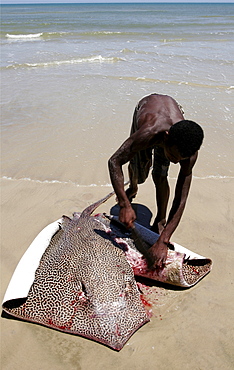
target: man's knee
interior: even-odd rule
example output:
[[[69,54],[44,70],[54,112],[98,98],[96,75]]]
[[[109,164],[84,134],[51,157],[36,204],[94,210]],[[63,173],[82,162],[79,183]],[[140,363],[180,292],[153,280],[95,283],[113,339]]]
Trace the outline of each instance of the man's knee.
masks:
[[[163,174],[155,173],[157,172],[152,172],[152,175],[153,181],[155,185],[156,186],[166,183],[168,183],[167,176],[168,178],[167,173]]]

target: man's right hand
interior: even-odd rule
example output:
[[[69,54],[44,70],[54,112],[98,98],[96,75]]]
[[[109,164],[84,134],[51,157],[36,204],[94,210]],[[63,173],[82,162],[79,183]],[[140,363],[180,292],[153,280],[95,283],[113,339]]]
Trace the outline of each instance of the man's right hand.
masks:
[[[125,224],[127,228],[132,228],[134,226],[134,222],[136,219],[136,215],[131,205],[129,204],[128,206],[122,207],[120,209],[119,214],[119,218],[120,222],[124,223]]]

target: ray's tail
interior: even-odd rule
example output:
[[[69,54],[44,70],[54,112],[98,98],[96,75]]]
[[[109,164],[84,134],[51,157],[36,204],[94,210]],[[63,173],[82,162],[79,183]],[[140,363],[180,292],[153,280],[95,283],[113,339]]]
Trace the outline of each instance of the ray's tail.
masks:
[[[113,191],[111,192],[103,198],[92,204],[83,210],[83,211],[80,217],[85,216],[90,216],[95,209],[99,207],[102,203],[106,202],[109,198],[113,196],[116,193]]]
[[[92,204],[83,210],[80,217],[90,216],[96,208],[98,208],[101,204],[105,202],[111,197],[115,194],[115,191],[112,191],[103,198]],[[130,182],[128,181],[123,185],[125,186]]]

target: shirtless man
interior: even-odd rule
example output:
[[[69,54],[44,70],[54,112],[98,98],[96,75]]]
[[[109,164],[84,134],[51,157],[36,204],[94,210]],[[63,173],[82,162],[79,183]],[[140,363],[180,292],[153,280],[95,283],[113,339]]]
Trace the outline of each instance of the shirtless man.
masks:
[[[141,99],[134,111],[132,127],[130,136],[111,157],[108,162],[110,176],[113,187],[116,193],[120,209],[119,216],[119,220],[126,224],[127,228],[131,228],[136,218],[135,213],[131,205],[131,201],[136,195],[138,188],[138,184],[143,183],[148,176],[150,168],[152,164],[152,151],[154,151],[154,158],[152,175],[156,190],[157,214],[152,229],[160,234],[160,236],[156,243],[149,249],[150,255],[154,262],[154,267],[161,268],[165,263],[167,256],[167,246],[173,233],[177,227],[183,213],[188,195],[192,177],[192,169],[197,159],[199,149],[202,143],[204,137],[202,128],[193,121],[184,120],[182,109],[173,98],[165,95],[152,94]],[[169,196],[169,187],[167,177],[170,162],[180,164],[180,169],[177,181],[173,203],[167,221],[166,220],[166,213]],[[124,189],[124,179],[122,170],[122,166],[129,161],[128,171],[129,170],[130,185],[126,192]]]

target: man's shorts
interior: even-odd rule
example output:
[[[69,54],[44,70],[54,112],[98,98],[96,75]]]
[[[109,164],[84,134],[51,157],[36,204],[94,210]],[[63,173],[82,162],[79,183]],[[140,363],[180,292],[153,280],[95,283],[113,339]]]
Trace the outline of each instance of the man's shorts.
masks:
[[[150,169],[152,165],[152,151],[153,153],[153,165],[152,176],[167,176],[170,164],[169,160],[165,157],[163,148],[156,146],[152,149],[148,149],[139,152],[130,160],[129,167],[130,172],[134,178],[137,182],[137,184],[141,184],[145,182],[149,174]]]
[[[165,178],[168,174],[169,166],[170,166],[170,162],[166,157],[164,153],[164,149],[162,147],[156,146],[154,148],[154,157],[152,175],[155,176],[153,175],[160,176],[165,176]]]

